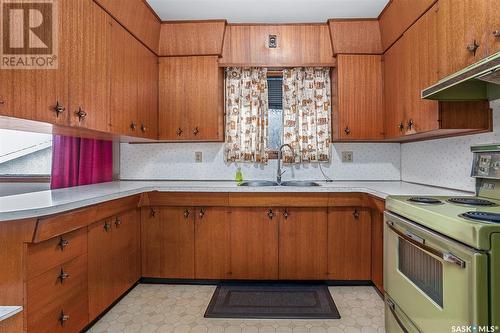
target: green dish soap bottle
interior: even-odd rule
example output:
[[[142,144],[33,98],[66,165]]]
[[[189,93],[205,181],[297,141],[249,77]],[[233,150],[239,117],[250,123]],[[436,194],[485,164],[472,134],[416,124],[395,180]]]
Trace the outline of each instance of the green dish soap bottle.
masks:
[[[241,169],[241,167],[238,167],[235,175],[235,180],[238,185],[240,185],[243,181],[243,175]]]

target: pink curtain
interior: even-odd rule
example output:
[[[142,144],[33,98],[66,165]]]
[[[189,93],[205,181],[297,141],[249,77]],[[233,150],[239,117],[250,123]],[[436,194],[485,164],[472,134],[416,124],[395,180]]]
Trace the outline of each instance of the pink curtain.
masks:
[[[112,181],[112,174],[113,170],[112,163],[112,141],[89,139],[54,135],[53,140],[52,172],[51,179],[51,189],[63,188]]]

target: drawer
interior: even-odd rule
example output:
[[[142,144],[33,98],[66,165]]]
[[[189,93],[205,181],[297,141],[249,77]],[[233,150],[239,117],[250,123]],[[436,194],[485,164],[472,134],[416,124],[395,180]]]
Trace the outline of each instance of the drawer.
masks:
[[[87,255],[85,254],[71,260],[71,261],[56,266],[44,273],[38,276],[33,278],[27,282],[27,313],[37,312],[52,304],[61,304],[62,300],[70,298],[77,292],[87,292]]]
[[[35,312],[28,309],[27,316],[27,333],[55,333],[64,332],[69,333],[80,332],[88,323],[88,302],[87,287],[86,283],[78,286],[66,294],[63,298],[53,302],[49,302],[43,307]]]
[[[54,267],[70,260],[78,256],[87,252],[87,232],[86,227],[73,232],[62,235],[37,244],[27,244],[27,281]]]

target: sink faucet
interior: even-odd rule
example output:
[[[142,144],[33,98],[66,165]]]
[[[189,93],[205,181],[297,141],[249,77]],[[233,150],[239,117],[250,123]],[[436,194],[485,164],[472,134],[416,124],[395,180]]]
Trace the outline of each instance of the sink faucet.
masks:
[[[278,159],[277,176],[277,183],[280,184],[281,184],[281,177],[285,172],[287,170],[281,171],[281,167],[282,151],[284,147],[288,147],[292,152],[294,155],[295,157],[295,153],[292,147],[288,144],[282,144],[278,150],[278,154],[277,161]]]

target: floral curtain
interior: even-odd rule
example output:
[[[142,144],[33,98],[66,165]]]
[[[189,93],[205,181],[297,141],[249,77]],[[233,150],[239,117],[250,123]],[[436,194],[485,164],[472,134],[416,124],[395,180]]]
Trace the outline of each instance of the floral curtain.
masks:
[[[248,162],[267,163],[268,157],[266,150],[268,134],[268,106],[267,83],[267,68],[236,68],[227,68],[225,73],[226,115],[226,124],[225,153],[226,161],[233,162]]]
[[[291,68],[283,70],[283,91],[284,143],[288,144],[293,147],[295,155],[287,149],[283,150],[284,163],[317,162],[325,162],[330,160],[331,124],[330,68]]]

